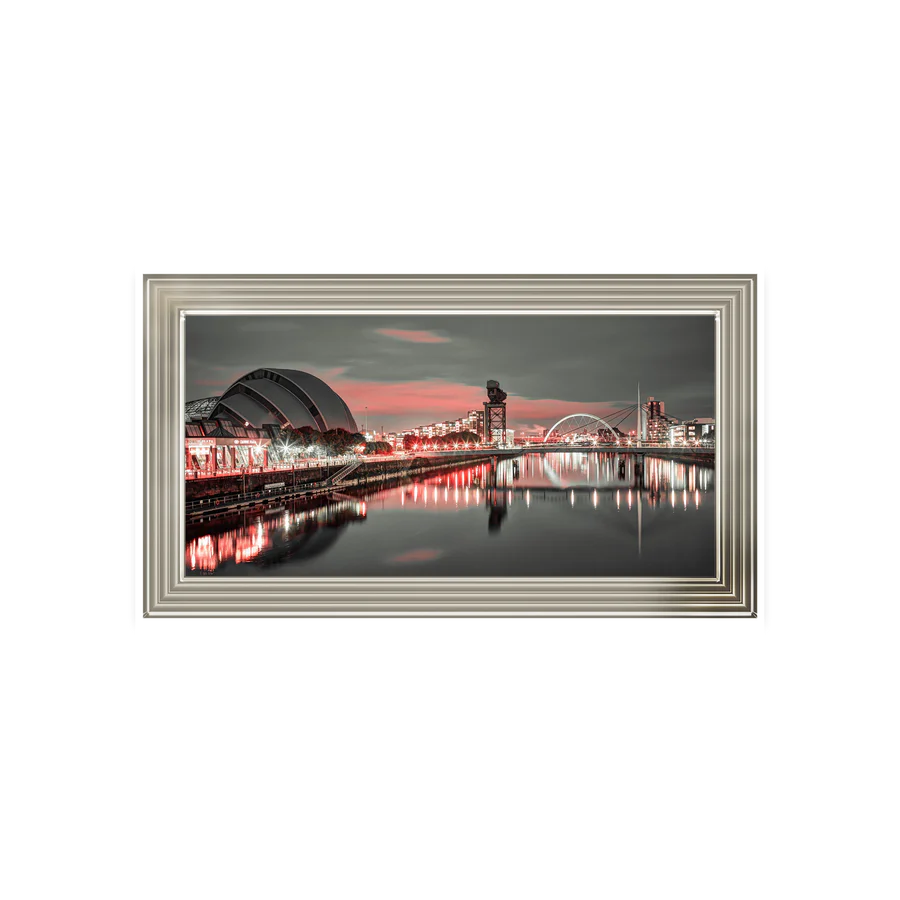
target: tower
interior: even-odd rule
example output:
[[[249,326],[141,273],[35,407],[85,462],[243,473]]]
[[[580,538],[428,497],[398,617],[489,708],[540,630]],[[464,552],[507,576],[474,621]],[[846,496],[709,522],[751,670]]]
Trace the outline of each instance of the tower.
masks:
[[[636,439],[636,445],[640,447],[643,437],[643,421],[641,397],[640,384],[638,381],[637,406],[637,416]]]
[[[489,380],[487,386],[488,401],[484,403],[484,442],[504,444],[506,440],[506,402],[507,394],[500,389],[499,381]]]

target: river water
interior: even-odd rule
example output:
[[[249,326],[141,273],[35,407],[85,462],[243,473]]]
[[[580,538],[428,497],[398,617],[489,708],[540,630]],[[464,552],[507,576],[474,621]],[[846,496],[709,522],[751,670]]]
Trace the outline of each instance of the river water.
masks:
[[[514,577],[631,576],[715,577],[715,475],[713,467],[647,457],[645,472],[636,476],[633,457],[593,452],[549,452],[461,467],[378,489],[354,489],[307,501],[279,501],[266,510],[187,526],[185,558],[186,576]]]

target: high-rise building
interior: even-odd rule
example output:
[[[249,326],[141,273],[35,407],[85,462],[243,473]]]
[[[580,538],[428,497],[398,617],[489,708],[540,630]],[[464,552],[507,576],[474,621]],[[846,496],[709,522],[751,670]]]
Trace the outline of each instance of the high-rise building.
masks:
[[[402,440],[403,435],[410,434],[423,439],[441,437],[448,434],[462,432],[471,432],[477,435],[479,440],[483,439],[484,427],[483,429],[484,417],[483,411],[477,410],[470,410],[465,416],[458,419],[417,426],[400,433],[400,439]]]
[[[678,419],[665,414],[665,402],[648,396],[646,415],[646,438],[649,443],[667,443],[669,439],[670,429],[678,424]]]
[[[484,419],[482,410],[469,410],[461,423],[462,426],[460,430],[470,431],[476,434],[483,439],[484,427]]]

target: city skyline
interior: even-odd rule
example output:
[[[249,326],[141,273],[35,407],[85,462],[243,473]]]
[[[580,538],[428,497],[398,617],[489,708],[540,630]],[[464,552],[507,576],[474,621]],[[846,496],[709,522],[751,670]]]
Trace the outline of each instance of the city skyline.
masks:
[[[402,315],[364,316],[189,316],[186,320],[186,400],[222,394],[237,378],[260,366],[280,366],[305,370],[325,381],[347,402],[361,429],[367,416],[369,431],[402,431],[429,423],[457,419],[484,403],[486,379],[497,379],[508,394],[509,427],[529,433],[547,427],[566,414],[585,411],[604,416],[634,404],[639,380],[643,399],[653,395],[666,401],[666,411],[681,419],[714,415],[715,319],[705,316],[473,315]]]

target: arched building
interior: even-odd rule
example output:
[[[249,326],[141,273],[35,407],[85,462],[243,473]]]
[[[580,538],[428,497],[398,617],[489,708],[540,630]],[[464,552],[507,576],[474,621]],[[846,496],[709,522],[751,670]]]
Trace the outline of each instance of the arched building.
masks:
[[[321,432],[339,428],[356,434],[357,425],[347,405],[339,395],[322,380],[308,373],[292,369],[258,368],[238,379],[220,396],[191,401],[185,404],[186,468],[213,471],[241,466],[267,465],[269,445],[283,425],[297,429],[307,426]]]
[[[357,425],[347,405],[339,395],[322,380],[308,373],[293,369],[259,368],[238,379],[222,394],[217,403],[206,417],[212,419],[225,419],[259,428],[266,424],[288,425],[296,429],[307,426],[323,432],[335,428],[341,428],[353,433],[357,431]]]

